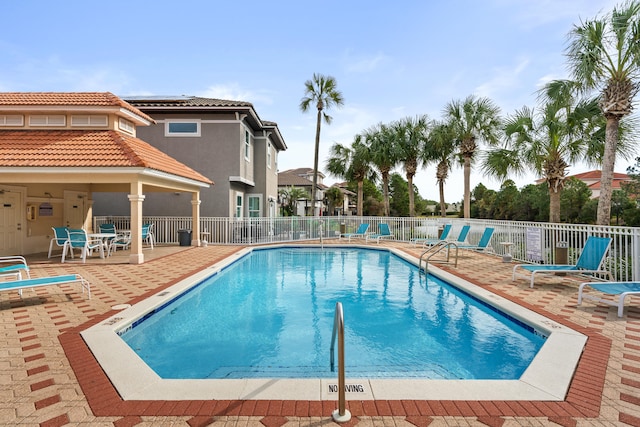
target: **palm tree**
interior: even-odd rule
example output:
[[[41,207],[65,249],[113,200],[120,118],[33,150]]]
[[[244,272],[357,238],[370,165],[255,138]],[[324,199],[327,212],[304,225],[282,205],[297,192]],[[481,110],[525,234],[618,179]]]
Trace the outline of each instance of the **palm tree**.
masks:
[[[413,179],[418,169],[423,163],[425,147],[432,125],[426,114],[421,116],[408,117],[392,123],[393,135],[398,147],[399,157],[399,161],[403,164],[408,184],[409,198],[409,214],[411,217],[415,216],[414,192]]]
[[[325,191],[325,195],[328,201],[330,215],[334,215],[336,207],[342,208],[344,200],[344,194],[341,189],[335,186],[333,186]]]
[[[330,156],[327,162],[327,168],[329,172],[335,176],[351,181],[357,181],[357,216],[363,216],[364,194],[364,180],[368,179],[375,182],[376,176],[375,172],[371,167],[369,148],[364,143],[361,135],[356,135],[354,141],[350,147],[337,143],[332,146],[330,150]]]
[[[308,199],[309,195],[304,189],[297,187],[292,186],[283,188],[278,191],[279,197],[283,211],[283,216],[292,216],[296,215],[298,201]]]
[[[452,128],[448,123],[441,122],[435,125],[430,134],[430,138],[425,149],[425,162],[433,161],[437,161],[436,174],[436,178],[439,188],[440,210],[442,217],[446,217],[446,206],[444,192],[444,184],[449,175],[449,172],[456,157],[456,143]]]
[[[313,104],[317,109],[317,118],[315,142],[314,157],[314,166],[311,198],[312,202],[312,215],[315,215],[319,149],[321,124],[322,118],[327,124],[331,124],[332,118],[325,111],[334,106],[339,107],[343,105],[344,101],[341,92],[337,90],[335,77],[314,73],[313,78],[305,82],[305,94],[300,103],[300,108],[302,112],[307,112]]]
[[[632,112],[632,100],[638,90],[638,74],[640,70],[640,1],[633,0],[613,9],[611,13],[601,17],[585,21],[575,26],[569,35],[569,42],[566,52],[573,79],[583,84],[585,90],[595,89],[600,91],[599,106],[606,120],[605,145],[602,166],[601,185],[597,217],[597,224],[604,225],[610,224],[612,184],[619,133],[620,120]]]
[[[455,137],[459,145],[459,153],[463,160],[464,180],[464,218],[470,218],[470,180],[471,166],[474,161],[479,141],[483,140],[490,145],[496,144],[498,140],[498,134],[500,127],[500,109],[488,98],[477,98],[471,94],[463,101],[455,100],[450,102],[445,108],[445,120],[452,126]]]
[[[491,150],[487,153],[482,169],[490,175],[505,178],[511,172],[522,174],[533,169],[546,180],[549,188],[549,221],[556,223],[561,221],[560,208],[561,192],[564,186],[567,168],[572,164],[579,161],[594,162],[593,153],[602,150],[604,122],[598,110],[597,99],[578,100],[575,96],[575,82],[558,80],[548,83],[540,93],[541,106],[536,111],[525,106],[507,119],[504,128],[507,143],[505,147]]]
[[[382,181],[384,201],[384,216],[390,216],[389,191],[389,179],[390,171],[398,164],[398,148],[393,131],[389,126],[380,123],[365,131],[364,136],[365,141],[370,150],[371,160],[380,173]]]

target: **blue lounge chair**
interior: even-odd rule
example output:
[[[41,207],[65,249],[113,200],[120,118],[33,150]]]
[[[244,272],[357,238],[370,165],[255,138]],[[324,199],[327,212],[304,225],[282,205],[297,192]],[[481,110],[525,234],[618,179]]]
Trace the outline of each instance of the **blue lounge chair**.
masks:
[[[89,299],[91,298],[89,282],[76,273],[71,275],[65,275],[37,278],[24,279],[0,282],[0,291],[17,290],[21,298],[23,289],[71,283],[80,283],[83,294],[85,289],[87,290]]]
[[[472,244],[458,244],[457,247],[459,249],[474,250],[480,252],[486,252],[494,250],[489,244],[493,234],[494,228],[490,227],[486,227],[478,243],[474,245]]]
[[[627,296],[640,296],[640,282],[588,282],[579,284],[578,301],[578,305],[581,305],[583,299],[587,299],[593,301],[603,303],[607,305],[616,306],[618,309],[617,313],[618,317],[623,317],[624,301]],[[616,299],[606,299],[590,294],[584,294],[584,287],[588,287],[605,294],[619,297]]]
[[[340,234],[339,239],[342,238],[347,238],[349,242],[351,238],[365,238],[369,227],[369,223],[361,223],[358,228],[354,233],[346,233]]]
[[[381,223],[378,225],[379,229],[379,233],[374,234],[370,234],[366,236],[366,243],[370,240],[376,240],[377,244],[379,244],[380,240],[380,239],[385,238],[395,239],[395,237],[390,231],[388,224],[384,223]]]
[[[27,278],[30,278],[30,274],[28,265],[25,258],[21,256],[7,256],[3,257],[0,257],[0,276],[14,276],[18,279],[22,279],[22,272],[24,272]]]
[[[533,288],[536,274],[553,274],[557,273],[572,274],[594,274],[607,275],[610,281],[612,277],[610,272],[602,268],[606,254],[611,244],[611,238],[589,236],[580,255],[575,265],[564,265],[550,264],[546,265],[530,264],[519,264],[514,266],[512,280],[516,280],[516,276],[523,277],[529,277],[525,274],[517,273],[518,268],[530,272],[530,287]]]
[[[452,224],[445,224],[442,230],[442,232],[439,238],[411,238],[410,241],[415,247],[418,243],[422,243],[425,246],[430,246],[434,244],[439,242],[439,241],[447,239],[452,227]]]

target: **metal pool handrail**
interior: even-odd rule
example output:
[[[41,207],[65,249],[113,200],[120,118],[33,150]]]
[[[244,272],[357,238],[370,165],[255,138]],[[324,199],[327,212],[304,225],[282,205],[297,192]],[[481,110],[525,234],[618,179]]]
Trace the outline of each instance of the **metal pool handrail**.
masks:
[[[342,305],[340,302],[336,302],[335,312],[330,351],[330,357],[331,371],[335,371],[334,348],[335,350],[336,335],[338,339],[338,393],[339,407],[331,414],[335,422],[348,422],[351,418],[351,414],[346,408],[345,390],[344,345],[344,319]]]

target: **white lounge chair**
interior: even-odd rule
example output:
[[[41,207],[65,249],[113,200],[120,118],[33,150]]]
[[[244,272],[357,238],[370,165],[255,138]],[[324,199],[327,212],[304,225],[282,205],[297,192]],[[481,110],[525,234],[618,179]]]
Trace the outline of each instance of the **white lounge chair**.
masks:
[[[365,238],[369,227],[369,223],[361,223],[358,228],[354,233],[346,233],[340,234],[339,239],[342,238],[347,238],[350,243],[351,238]]]
[[[514,266],[512,278],[515,282],[516,276],[523,277],[529,276],[517,273],[517,269],[521,269],[530,272],[530,287],[533,288],[536,274],[554,274],[558,273],[573,274],[596,274],[608,276],[609,280],[613,280],[610,272],[602,268],[606,254],[611,244],[611,238],[589,236],[580,255],[576,264],[572,265],[534,264],[519,264]]]
[[[384,238],[395,239],[395,237],[390,231],[388,224],[384,223],[381,223],[378,225],[379,229],[379,233],[373,234],[368,234],[366,237],[366,243],[370,240],[375,240],[378,245],[380,241],[380,239]]]
[[[599,302],[607,305],[616,306],[618,309],[617,313],[618,317],[623,317],[624,301],[627,296],[640,296],[640,282],[586,282],[579,285],[578,298],[578,305],[581,305],[583,299]],[[592,294],[584,293],[586,286],[601,293],[617,297],[613,299],[606,299]]]
[[[409,241],[413,243],[413,247],[417,245],[417,243],[421,243],[425,246],[431,246],[443,240],[447,239],[452,227],[452,224],[445,224],[439,237],[440,238],[419,237],[421,238],[411,238]]]
[[[22,296],[22,290],[24,289],[71,283],[80,283],[83,294],[85,289],[88,291],[88,299],[91,299],[90,286],[88,281],[76,274],[65,275],[36,278],[24,279],[0,282],[0,291],[17,290],[21,298]]]
[[[22,279],[22,272],[24,272],[27,278],[30,278],[30,274],[28,265],[25,258],[21,256],[5,256],[0,258],[0,276],[14,276],[18,279]]]

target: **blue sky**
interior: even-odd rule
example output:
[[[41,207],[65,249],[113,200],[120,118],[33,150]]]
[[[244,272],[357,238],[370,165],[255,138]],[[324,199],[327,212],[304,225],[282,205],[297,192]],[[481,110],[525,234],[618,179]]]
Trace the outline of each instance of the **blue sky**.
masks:
[[[349,145],[357,134],[373,125],[423,113],[438,120],[446,103],[472,95],[491,97],[506,116],[524,105],[535,106],[535,93],[547,80],[567,77],[564,51],[571,26],[613,8],[618,2],[611,0],[422,0],[373,3],[359,0],[311,2],[295,1],[135,1],[90,2],[73,0],[59,2],[24,0],[4,3],[4,21],[0,31],[0,91],[110,91],[117,95],[193,95],[251,102],[262,119],[277,122],[289,148],[279,156],[279,170],[313,166],[313,145],[315,134],[315,112],[301,113],[298,106],[304,93],[304,82],[317,72],[335,77],[346,102],[342,108],[328,111],[335,121],[322,127],[320,164],[322,171],[330,146],[336,142]],[[423,198],[438,199],[434,165],[420,170],[414,180]],[[463,199],[462,168],[454,168],[445,188],[448,203]],[[498,190],[501,183],[474,171],[471,181],[472,188],[481,183]],[[519,187],[534,181],[536,176],[513,177]],[[619,161],[615,170],[623,173],[631,161]],[[574,165],[569,173],[591,170],[585,165]],[[329,184],[340,180],[329,175],[324,182]]]

